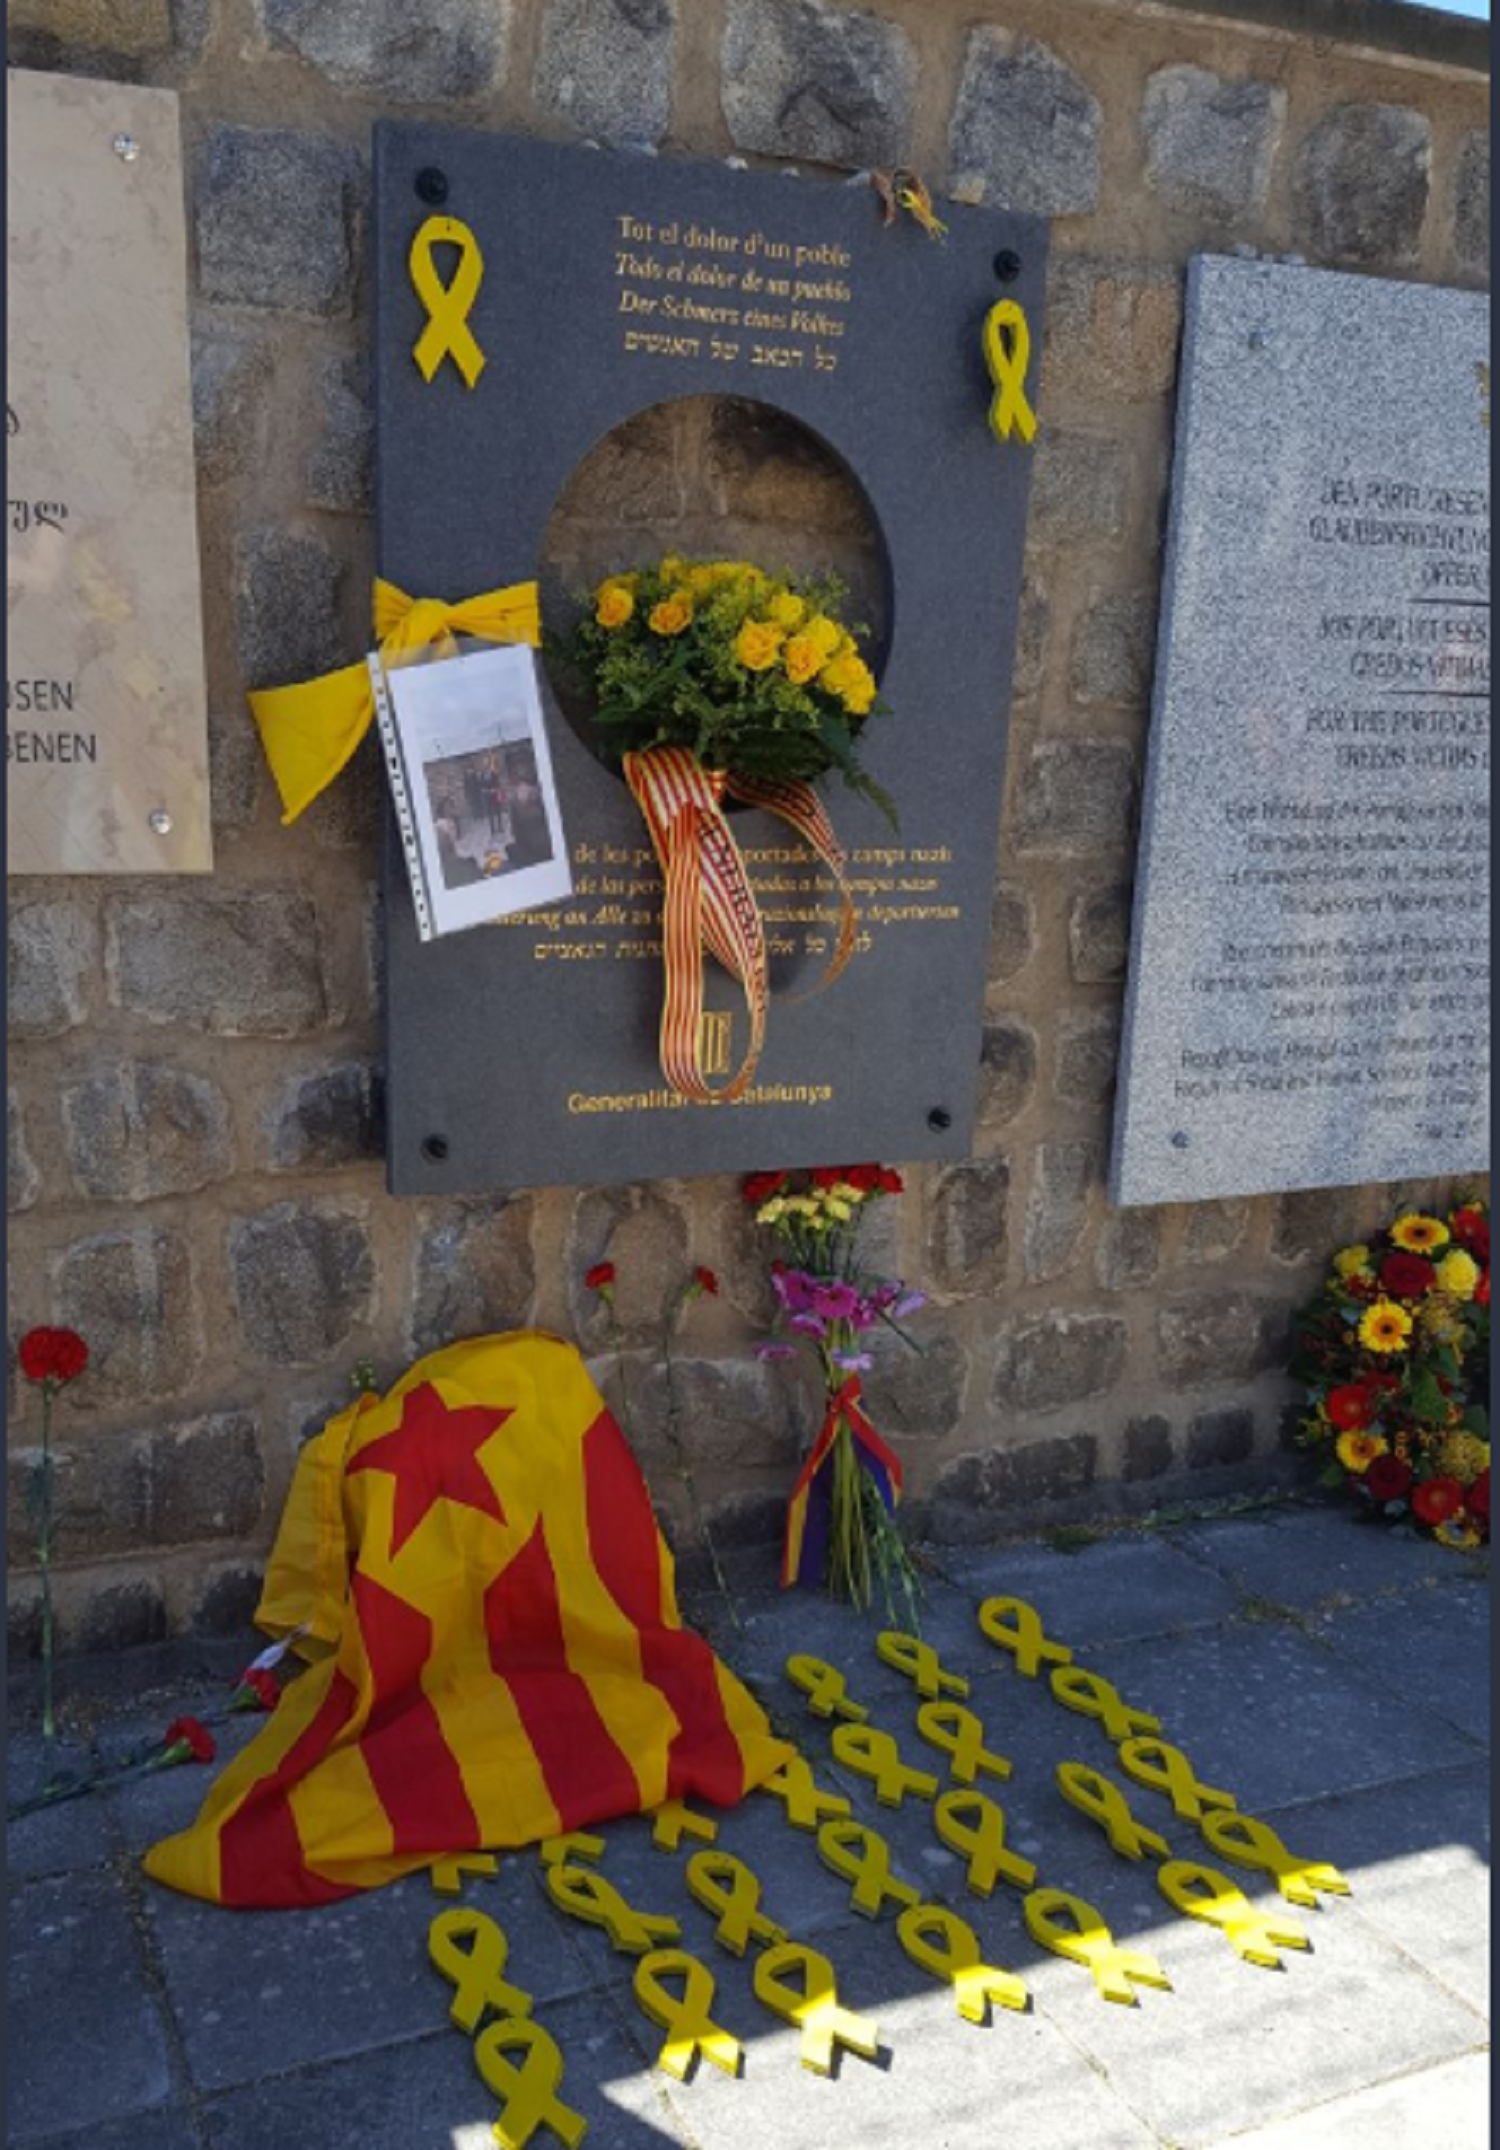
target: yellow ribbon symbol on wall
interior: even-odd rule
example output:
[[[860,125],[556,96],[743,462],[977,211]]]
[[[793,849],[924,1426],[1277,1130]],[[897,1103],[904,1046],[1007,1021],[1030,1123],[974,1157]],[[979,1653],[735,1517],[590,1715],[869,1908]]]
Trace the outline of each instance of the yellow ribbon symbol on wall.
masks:
[[[483,277],[483,257],[477,240],[468,225],[447,216],[432,216],[419,228],[412,242],[408,263],[413,286],[427,310],[428,320],[414,348],[414,358],[425,379],[431,382],[445,357],[451,357],[472,390],[487,359],[466,323]],[[444,286],[432,257],[435,245],[455,245],[461,254],[451,282]]]
[[[1030,329],[1022,306],[1013,299],[1001,299],[992,306],[985,320],[982,337],[985,359],[996,390],[989,411],[989,426],[998,439],[1007,440],[1015,433],[1026,444],[1035,439],[1037,418],[1024,392],[1031,345]]]

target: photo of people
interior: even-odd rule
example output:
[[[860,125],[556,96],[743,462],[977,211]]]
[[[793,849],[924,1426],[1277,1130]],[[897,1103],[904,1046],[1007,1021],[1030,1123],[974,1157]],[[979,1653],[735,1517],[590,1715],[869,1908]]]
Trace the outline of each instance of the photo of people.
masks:
[[[549,862],[555,853],[537,772],[534,748],[529,738],[424,763],[424,771],[444,886],[451,890]]]

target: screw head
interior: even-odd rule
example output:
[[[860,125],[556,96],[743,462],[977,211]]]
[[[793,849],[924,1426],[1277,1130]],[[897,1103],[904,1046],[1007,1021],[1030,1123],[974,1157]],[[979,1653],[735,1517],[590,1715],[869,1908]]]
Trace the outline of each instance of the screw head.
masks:
[[[996,277],[1002,283],[1012,282],[1019,276],[1022,265],[1020,255],[1014,249],[1006,248],[1001,250],[994,256],[993,266]]]
[[[132,135],[123,132],[114,136],[112,146],[115,154],[123,161],[130,163],[136,161],[140,154],[140,145]]]
[[[1268,330],[1262,327],[1256,327],[1250,331],[1247,340],[1249,349],[1258,351],[1267,348],[1271,340]]]
[[[945,1107],[933,1107],[927,1115],[929,1128],[936,1132],[946,1131],[952,1124],[952,1114]]]
[[[1176,1131],[1170,1137],[1171,1147],[1182,1152],[1190,1146],[1190,1135],[1184,1131]]]
[[[170,833],[173,825],[170,812],[164,808],[159,807],[150,811],[148,818],[148,825],[153,832],[159,836],[164,836]]]
[[[415,190],[419,198],[430,206],[439,206],[448,200],[449,184],[446,174],[437,167],[426,167],[419,171],[415,180]]]
[[[441,1163],[448,1158],[450,1151],[449,1141],[445,1136],[438,1134],[431,1134],[423,1140],[420,1147],[423,1158],[432,1163]]]

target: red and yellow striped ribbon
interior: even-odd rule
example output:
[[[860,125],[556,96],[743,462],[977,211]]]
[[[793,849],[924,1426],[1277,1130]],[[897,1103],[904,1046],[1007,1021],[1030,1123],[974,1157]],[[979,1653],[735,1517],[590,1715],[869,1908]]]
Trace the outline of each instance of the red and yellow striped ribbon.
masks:
[[[833,877],[840,897],[840,928],[834,951],[824,972],[806,992],[788,997],[792,1000],[806,999],[830,986],[848,963],[854,949],[857,917],[845,876],[847,862],[824,807],[810,785],[797,781],[746,778],[730,774],[726,786],[735,798],[779,816],[807,842]]]

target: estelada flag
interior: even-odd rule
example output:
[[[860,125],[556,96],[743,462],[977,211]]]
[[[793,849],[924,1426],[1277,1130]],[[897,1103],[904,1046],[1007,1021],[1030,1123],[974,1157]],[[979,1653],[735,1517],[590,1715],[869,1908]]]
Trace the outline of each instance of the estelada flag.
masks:
[[[365,1395],[329,1423],[300,1456],[255,1622],[277,1638],[307,1626],[296,1647],[315,1662],[288,1686],[262,1731],[213,1784],[196,1823],[147,1852],[146,1872],[179,1890],[233,1907],[320,1904],[387,1881],[460,1850],[510,1848],[687,1796],[729,1807],[791,1756],[750,1694],[678,1615],[672,1565],[638,1466],[573,1347],[536,1331],[458,1343],[418,1362],[383,1399]]]

